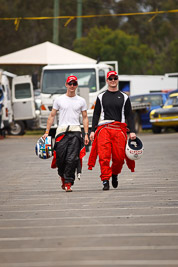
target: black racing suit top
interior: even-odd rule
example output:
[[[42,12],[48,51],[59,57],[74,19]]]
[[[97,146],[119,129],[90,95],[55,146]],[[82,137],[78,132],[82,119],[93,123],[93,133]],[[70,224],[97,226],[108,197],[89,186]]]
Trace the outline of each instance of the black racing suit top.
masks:
[[[132,111],[131,104],[129,97],[124,93],[118,90],[119,91],[112,92],[108,90],[107,90],[98,95],[94,111],[92,123],[92,131],[95,131],[99,121],[99,119],[104,120],[112,120],[117,121],[122,123],[126,123],[126,120],[130,131],[131,132],[135,132],[135,128],[134,119]]]

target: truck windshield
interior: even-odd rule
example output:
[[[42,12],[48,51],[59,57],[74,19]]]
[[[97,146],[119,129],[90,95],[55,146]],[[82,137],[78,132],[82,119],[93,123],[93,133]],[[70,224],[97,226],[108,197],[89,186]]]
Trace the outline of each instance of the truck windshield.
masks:
[[[171,96],[173,97],[170,96],[167,100],[165,104],[165,106],[173,105],[178,104],[178,96]]]
[[[156,94],[154,95],[149,94],[151,95],[146,95],[130,96],[131,103],[132,102],[137,102],[141,103],[150,104],[152,106],[161,106],[163,104],[163,100],[162,95],[158,95],[160,94],[156,95]]]
[[[73,75],[77,77],[78,79],[78,84],[79,88],[86,87],[88,87],[90,92],[96,92],[96,74],[95,69],[67,69],[63,70],[59,69],[58,70],[54,69],[56,70],[45,70],[43,74],[42,83],[42,93],[47,94],[62,94],[66,93],[66,90],[65,83],[68,76]]]

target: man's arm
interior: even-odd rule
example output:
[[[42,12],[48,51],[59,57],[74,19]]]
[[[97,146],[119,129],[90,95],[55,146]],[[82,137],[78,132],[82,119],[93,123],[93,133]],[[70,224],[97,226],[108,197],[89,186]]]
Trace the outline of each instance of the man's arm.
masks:
[[[128,98],[125,105],[125,114],[128,124],[130,130],[129,137],[132,141],[133,140],[136,138],[135,130],[135,126],[134,117],[132,110],[130,99]]]
[[[96,103],[93,115],[92,124],[92,130],[90,134],[90,139],[92,143],[94,139],[94,136],[95,130],[98,124],[100,118],[101,110],[101,104],[99,98],[97,97]]]
[[[85,110],[86,111],[82,111],[82,115],[83,121],[84,131],[85,135],[84,140],[85,145],[88,145],[89,141],[88,134],[88,124],[89,124],[88,120],[87,111]]]
[[[50,129],[54,121],[54,119],[57,113],[57,110],[56,109],[52,109],[52,110],[49,116],[47,121],[47,125],[45,133],[42,137],[43,139],[47,139],[46,138],[49,134]]]
[[[100,118],[101,110],[101,104],[99,99],[97,96],[97,98],[94,110],[92,122],[92,132],[95,132],[97,126]]]

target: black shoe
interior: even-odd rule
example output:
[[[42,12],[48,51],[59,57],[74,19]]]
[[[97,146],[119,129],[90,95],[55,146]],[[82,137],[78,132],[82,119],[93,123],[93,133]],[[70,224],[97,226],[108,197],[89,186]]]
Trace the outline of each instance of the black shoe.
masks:
[[[109,188],[109,181],[108,180],[104,180],[103,183],[103,190],[109,190],[110,186]]]
[[[118,186],[118,175],[116,175],[112,174],[112,184],[113,188],[117,188]]]

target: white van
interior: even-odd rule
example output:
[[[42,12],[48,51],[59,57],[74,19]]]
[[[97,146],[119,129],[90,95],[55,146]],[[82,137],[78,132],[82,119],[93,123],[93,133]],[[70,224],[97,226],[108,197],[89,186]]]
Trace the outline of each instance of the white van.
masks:
[[[6,129],[10,129],[10,124],[12,123],[13,119],[12,103],[11,100],[11,93],[10,89],[9,80],[7,76],[7,75],[4,74],[2,70],[0,70],[1,74],[0,75],[0,82],[3,92],[4,95],[2,111],[2,120],[5,131]]]
[[[23,76],[17,76],[12,79],[12,95],[13,115],[13,124],[12,124],[10,133],[14,135],[22,135],[25,133],[25,129],[28,128],[33,128],[36,117],[35,106],[34,95],[33,86],[31,78],[31,76],[27,75]]]
[[[4,95],[2,114],[2,120],[4,125],[4,129],[13,135],[23,135],[26,129],[34,129],[38,128],[39,124],[39,111],[35,107],[35,102],[33,86],[31,76],[27,75],[23,76],[17,76],[14,74],[1,70],[1,84],[3,89]],[[11,91],[10,88],[9,78],[13,79],[12,80]]]

